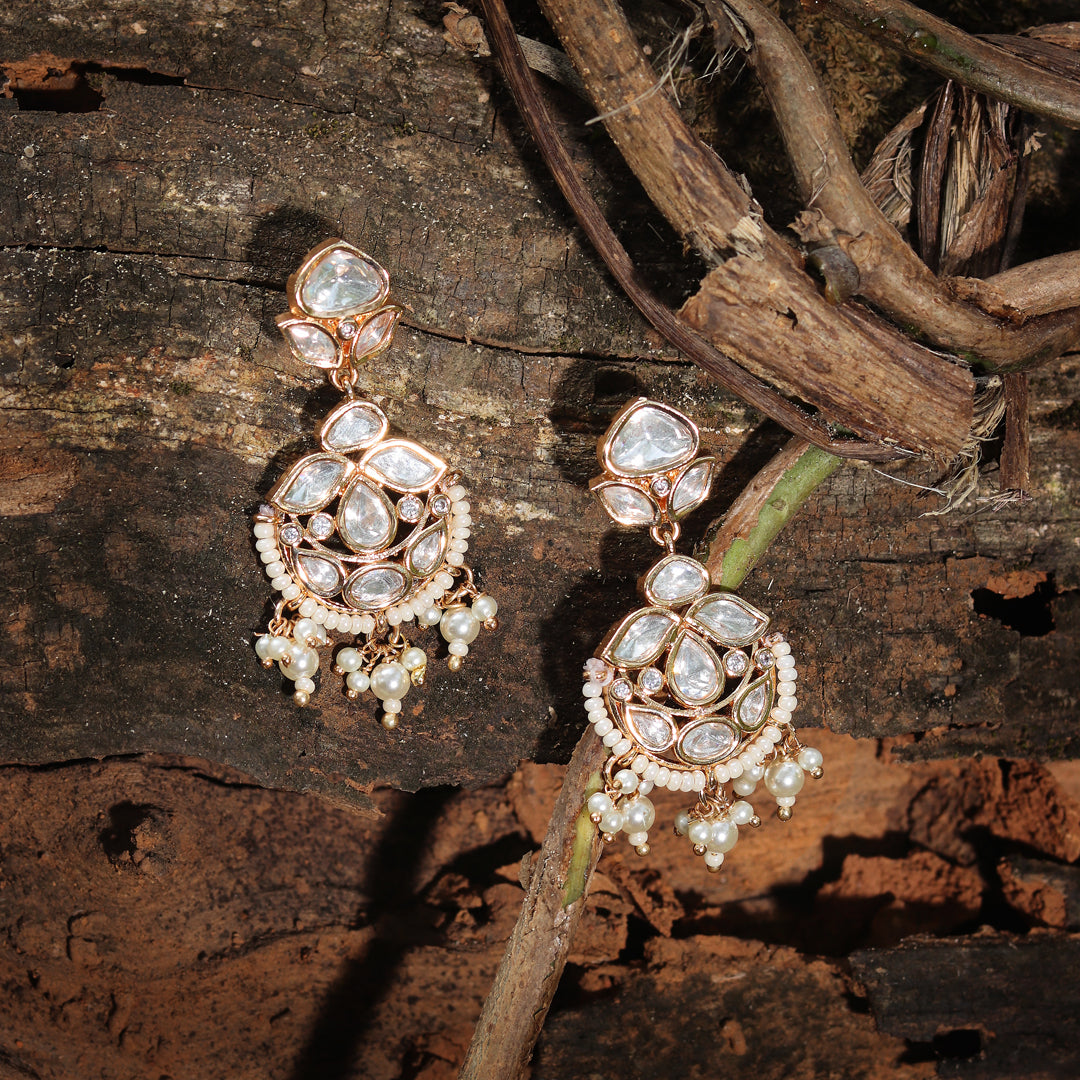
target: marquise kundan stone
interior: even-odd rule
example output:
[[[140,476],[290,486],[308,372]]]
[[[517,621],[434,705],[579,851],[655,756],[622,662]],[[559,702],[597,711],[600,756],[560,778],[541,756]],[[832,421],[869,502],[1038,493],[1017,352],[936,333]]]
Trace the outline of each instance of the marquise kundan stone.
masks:
[[[711,487],[714,458],[702,458],[696,462],[681,476],[671,494],[669,501],[669,511],[673,517],[682,517],[700,505],[708,496]]]
[[[358,399],[349,399],[337,406],[325,419],[320,430],[320,439],[324,447],[329,450],[344,453],[367,448],[380,440],[386,432],[388,424],[385,414],[373,403]]]
[[[369,311],[383,301],[388,290],[388,278],[382,267],[356,250],[343,247],[333,247],[317,257],[313,263],[302,272],[298,284],[298,295],[301,306],[310,315],[323,318],[332,318]]]
[[[353,360],[371,356],[388,346],[401,313],[398,308],[388,308],[374,314],[364,325],[356,336],[353,346]]]
[[[642,399],[627,410],[607,442],[606,464],[614,471],[629,476],[640,476],[673,468],[691,460],[696,452],[698,443],[697,435],[692,425],[679,413],[664,406]]]
[[[322,368],[329,368],[337,366],[338,359],[336,342],[332,336],[319,326],[310,323],[294,322],[283,326],[282,331],[291,350],[296,357],[307,364]]]
[[[389,544],[395,533],[397,522],[392,506],[383,492],[360,475],[353,480],[342,499],[338,511],[338,531],[343,540],[355,551],[377,551]]]
[[[670,555],[658,562],[650,571],[646,578],[645,593],[650,602],[678,606],[692,601],[707,593],[709,585],[709,578],[705,567],[694,559],[680,555]]]
[[[407,440],[396,439],[387,441],[369,451],[360,463],[365,471],[379,482],[402,492],[415,492],[430,489],[446,471],[448,465],[422,447]]]
[[[678,625],[678,619],[669,612],[652,609],[641,609],[628,617],[617,630],[604,652],[606,658],[616,664],[635,668],[645,666],[657,658],[669,642]]]
[[[677,753],[683,760],[693,764],[704,765],[712,764],[721,760],[730,754],[737,744],[737,737],[733,729],[727,724],[717,721],[705,721],[684,729],[677,748]]]
[[[295,463],[270,492],[267,499],[272,505],[290,513],[312,513],[321,509],[334,498],[353,466],[349,459],[331,454],[311,454]]]
[[[687,613],[687,618],[701,626],[708,634],[726,646],[740,646],[748,644],[764,634],[769,622],[769,618],[733,593],[718,593],[707,596],[693,605]]]
[[[354,608],[360,610],[379,610],[387,608],[402,598],[408,590],[410,582],[408,574],[401,568],[393,564],[385,563],[363,567],[353,573],[346,583],[343,594],[347,602]]]
[[[330,597],[339,592],[345,579],[345,574],[341,566],[336,560],[315,552],[296,551],[296,565],[299,576],[310,592],[321,597]]]
[[[631,526],[655,524],[659,517],[659,506],[640,489],[627,485],[612,483],[596,488],[596,493],[608,514],[618,523]]]

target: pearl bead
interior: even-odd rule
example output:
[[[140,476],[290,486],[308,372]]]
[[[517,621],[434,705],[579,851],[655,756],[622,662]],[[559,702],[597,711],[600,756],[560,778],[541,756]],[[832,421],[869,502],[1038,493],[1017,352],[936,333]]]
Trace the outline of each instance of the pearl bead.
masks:
[[[290,601],[300,596],[302,591],[299,585],[292,583],[281,589],[282,596],[286,601]]]
[[[369,636],[375,630],[376,624],[375,618],[369,614],[365,614],[361,616],[362,622],[361,632]]]
[[[704,772],[696,769],[692,774],[692,791],[700,792],[705,789],[707,782],[707,778]]]
[[[779,642],[769,647],[776,657],[789,655],[791,652],[790,644],[786,642]]]
[[[430,605],[422,614],[419,619],[420,623],[425,626],[432,626],[437,624],[441,621],[442,614],[441,609]]]
[[[453,576],[445,571],[439,571],[434,577],[434,582],[444,590],[448,590],[453,586],[454,580]]]
[[[608,716],[604,716],[594,722],[596,734],[601,737],[605,736],[613,730],[614,725]]]
[[[727,782],[731,779],[730,771],[726,765],[719,764],[714,767],[713,773],[718,784],[723,784]]]
[[[281,562],[281,553],[275,548],[260,552],[260,559],[269,574],[269,566],[276,565]],[[272,576],[279,576],[277,575],[269,575]]]
[[[606,792],[600,791],[591,795],[587,801],[586,806],[590,814],[598,813],[604,814],[613,809],[614,804],[610,796]]]
[[[695,819],[689,825],[686,831],[686,834],[691,843],[695,845],[707,845],[711,837],[711,826],[709,822],[699,819]]]
[[[466,499],[460,499],[453,502],[451,506],[451,512],[456,516],[468,514],[471,509],[471,505]]]
[[[385,712],[391,714],[399,713],[402,709],[402,705],[399,699],[389,697],[382,700],[382,705]]]
[[[796,802],[796,796],[778,796],[776,800],[778,807],[785,807],[789,808],[794,806]]]
[[[801,748],[797,756],[798,764],[806,771],[810,771],[823,765],[823,755],[820,750],[807,746]]]
[[[340,626],[341,620],[341,613],[333,610],[329,610],[323,624],[327,630],[336,630]]]
[[[452,566],[459,567],[463,566],[465,561],[464,556],[461,552],[452,550],[451,550],[446,553],[445,558],[447,563]]]
[[[498,605],[495,599],[489,595],[485,594],[480,594],[472,601],[472,610],[476,617],[483,621],[495,616],[498,610]]]
[[[468,644],[475,640],[480,630],[481,622],[468,608],[455,606],[445,612],[440,621],[440,632],[447,641],[459,641]]]
[[[309,641],[320,641],[326,638],[319,625],[309,618],[301,618],[295,623],[292,633],[293,638],[302,644],[307,645]]]
[[[329,612],[326,608],[321,605],[316,605],[315,609],[311,612],[310,616],[312,620],[321,625],[324,625]]]
[[[395,606],[386,611],[385,615],[388,625],[393,626],[397,626],[401,624],[402,620],[401,614]]]
[[[422,648],[411,646],[402,653],[400,660],[401,664],[410,672],[423,668],[427,662],[427,655]]]
[[[457,484],[448,489],[447,495],[452,503],[464,499],[467,494],[467,490],[463,485]]]
[[[415,611],[410,602],[404,602],[398,605],[398,610],[401,616],[402,622],[410,622],[415,616]]]
[[[286,568],[284,563],[280,561],[270,563],[266,567],[266,573],[271,578],[279,576],[286,573]]]
[[[364,622],[364,616],[355,614],[351,616],[349,632],[355,636],[360,634],[363,632]]]
[[[358,671],[362,663],[362,659],[358,651],[350,647],[341,649],[336,655],[335,660],[336,665],[343,671],[347,673]]]
[[[674,792],[678,792],[682,790],[682,779],[681,774],[674,772],[669,776],[666,784],[667,790]]]
[[[634,759],[631,765],[632,770],[639,776],[643,774],[649,763],[648,757],[643,754],[639,754]]]
[[[279,665],[284,675],[292,681],[302,677],[311,677],[318,669],[319,656],[316,651],[298,642],[294,641],[289,643],[287,652],[288,664],[284,664],[284,658]]]
[[[272,636],[268,634],[264,634],[257,639],[255,645],[255,650],[258,657],[263,660],[271,659],[270,652],[270,647],[273,640]]]
[[[448,652],[453,656],[463,657],[467,655],[469,650],[469,646],[463,642],[454,640],[449,642],[448,647]]]
[[[805,781],[805,773],[797,762],[789,760],[780,760],[770,764],[765,773],[765,784],[768,791],[774,796],[788,796],[797,795],[804,785]]]
[[[350,671],[346,679],[346,685],[348,689],[361,693],[367,690],[370,685],[370,679],[367,673],[359,670]]]
[[[648,832],[644,831],[632,832],[628,831],[627,839],[632,846],[637,847],[647,843],[648,839]]]
[[[602,740],[603,744],[607,747],[612,747],[623,738],[621,731],[614,729],[603,735]]]
[[[305,618],[310,618],[315,610],[318,606],[317,602],[311,597],[306,597],[302,602],[299,608],[299,614]]]
[[[642,780],[646,783],[650,783],[655,780],[659,771],[660,767],[656,762],[650,762],[642,774]]]
[[[722,852],[707,851],[704,857],[704,862],[709,869],[718,869],[723,863],[725,857]]]
[[[736,779],[743,774],[744,768],[741,761],[737,758],[733,758],[726,763],[731,777],[732,779]]]
[[[471,536],[471,529],[467,527],[456,527],[451,530],[451,537],[454,539],[469,539]]]
[[[410,682],[409,674],[401,664],[394,662],[380,664],[373,669],[370,678],[370,687],[376,697],[382,700],[391,699],[399,699],[405,696],[409,688]]]
[[[267,654],[266,658],[275,661],[279,661],[287,655],[290,643],[290,639],[283,636],[273,635],[267,647]]]
[[[638,796],[624,805],[623,809],[625,820],[624,828],[626,832],[644,831],[649,829],[655,821],[655,808],[650,800],[642,796]]]
[[[272,536],[258,539],[255,545],[257,551],[261,553],[277,549],[277,541]]]
[[[613,809],[604,813],[600,823],[600,827],[603,832],[612,833],[616,833],[622,830],[624,823],[624,816],[618,809]]]
[[[706,842],[709,850],[717,852],[726,852],[731,850],[735,845],[738,839],[738,830],[735,824],[729,820],[722,819],[712,823],[709,838]]]
[[[748,825],[754,816],[754,810],[751,804],[743,800],[738,800],[732,804],[729,810],[729,817],[737,826]]]
[[[275,527],[272,523],[266,522],[258,522],[254,525],[253,532],[255,537],[259,539],[273,537],[275,533]]]
[[[638,791],[640,795],[646,795],[653,790],[654,784],[650,781],[645,780],[643,776]]]
[[[449,551],[460,553],[462,554],[468,551],[469,546],[466,540],[460,539],[452,539],[449,544]]]
[[[314,681],[306,677],[301,677],[295,680],[295,690],[311,694],[315,689],[315,685]]]
[[[292,582],[291,576],[287,573],[274,577],[271,581],[271,585],[275,590],[282,591]]]
[[[791,669],[795,667],[795,659],[789,655],[781,655],[776,657],[775,665],[776,664],[777,671]]]
[[[694,786],[694,780],[691,772],[683,772],[680,777],[680,790],[683,792],[689,792],[693,790]]]
[[[629,739],[624,737],[620,741],[615,743],[612,747],[612,754],[616,757],[622,757],[628,753],[632,747],[632,743]]]
[[[791,719],[791,713],[787,710],[775,706],[770,713],[770,718],[778,723],[789,723]]]
[[[590,680],[583,685],[582,693],[585,698],[599,699],[602,695],[604,688],[597,683]]]
[[[760,763],[755,765],[750,769],[745,771],[743,775],[759,783],[764,777],[764,768]]]
[[[779,697],[778,704],[779,707],[793,713],[798,703],[796,697],[787,695]]]
[[[586,711],[590,714],[597,712],[606,712],[606,707],[602,697],[590,697],[585,699],[584,704]]]
[[[659,787],[666,787],[668,780],[670,777],[670,770],[665,766],[661,766],[654,778],[655,785]]]
[[[778,695],[782,696],[793,695],[797,688],[797,683],[794,681],[781,681],[777,683],[776,691]]]
[[[738,760],[741,765],[744,772],[755,764],[756,760],[749,751],[745,751],[739,755]]]
[[[454,522],[455,526],[464,527],[472,526],[472,517],[468,514],[455,515]]]
[[[743,796],[747,796],[753,793],[757,787],[757,782],[745,774],[732,782],[733,791],[737,794]]]
[[[782,733],[780,729],[774,725],[766,725],[762,731],[762,737],[767,739],[772,743],[778,742],[782,737]]]
[[[620,769],[615,774],[613,780],[614,786],[624,794],[629,794],[635,792],[639,785],[639,779],[636,773],[629,769]]]
[[[689,813],[685,811],[681,811],[674,817],[674,828],[677,834],[681,836],[686,834],[690,826],[691,819]]]

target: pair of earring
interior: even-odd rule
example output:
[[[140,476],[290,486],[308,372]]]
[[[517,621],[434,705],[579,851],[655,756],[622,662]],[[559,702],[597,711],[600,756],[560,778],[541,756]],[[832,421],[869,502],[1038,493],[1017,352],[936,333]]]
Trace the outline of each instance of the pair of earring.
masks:
[[[341,240],[330,240],[311,251],[287,284],[290,310],[276,321],[296,358],[323,370],[344,397],[316,429],[321,449],[301,457],[274,485],[255,517],[255,545],[278,598],[266,632],[257,638],[255,651],[267,669],[277,664],[301,706],[309,701],[323,648],[333,632],[351,639],[333,658],[351,700],[370,690],[380,702],[384,727],[395,728],[408,689],[423,682],[429,654],[413,643],[411,625],[440,628],[456,672],[482,628],[497,629],[497,601],[479,590],[465,560],[473,520],[466,490],[449,464],[414,441],[390,435],[387,416],[376,404],[356,395],[360,364],[387,349],[402,309],[388,302],[389,276],[371,257]],[[675,552],[681,519],[709,497],[716,461],[698,454],[699,431],[681,412],[640,397],[621,410],[597,446],[603,473],[590,486],[618,524],[646,527],[665,553],[640,581],[647,605],[618,622],[585,667],[584,697],[590,722],[609,749],[602,790],[589,797],[587,808],[609,843],[623,830],[639,854],[646,854],[655,811],[648,795],[654,786],[696,794],[696,803],[674,820],[710,870],[718,870],[742,826],[761,824],[746,798],[762,780],[786,821],[807,773],[821,777],[821,753],[800,744],[792,726],[797,674],[787,639],[769,629],[769,617],[731,593],[710,591],[709,573],[698,561]]]

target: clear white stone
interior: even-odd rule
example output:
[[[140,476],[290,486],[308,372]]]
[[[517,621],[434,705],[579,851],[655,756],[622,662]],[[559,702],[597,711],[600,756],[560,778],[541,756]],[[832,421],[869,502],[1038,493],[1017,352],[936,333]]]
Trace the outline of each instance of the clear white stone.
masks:
[[[300,285],[299,295],[302,306],[311,314],[320,317],[337,317],[368,309],[380,301],[385,290],[385,276],[376,264],[342,248],[335,248],[325,253],[306,273]]]
[[[360,400],[350,400],[337,407],[324,422],[322,443],[327,449],[344,453],[368,447],[378,440],[385,431],[386,423],[384,414],[372,403]]]
[[[387,607],[396,602],[407,591],[408,580],[404,571],[397,567],[386,565],[376,565],[371,567],[364,567],[354,573],[346,584],[343,594],[350,605],[357,609],[379,609]]]
[[[342,538],[352,549],[360,551],[376,551],[387,545],[393,537],[396,530],[396,520],[390,503],[382,491],[360,476],[353,480],[341,501],[338,511],[338,529]]]
[[[753,685],[740,700],[736,708],[735,717],[737,721],[744,729],[751,730],[760,725],[766,717],[770,701],[769,688],[765,680]]]
[[[436,464],[422,453],[422,448],[405,440],[395,440],[375,449],[365,460],[364,467],[378,480],[400,490],[423,489],[434,483],[445,469]]]
[[[705,627],[712,635],[725,644],[735,646],[747,644],[763,632],[768,622],[766,618],[753,610],[738,597],[732,594],[716,594],[705,597],[691,608],[687,615]]]
[[[610,444],[608,457],[617,470],[633,475],[641,475],[674,467],[693,456],[697,442],[693,429],[685,419],[679,418],[652,404],[643,404],[625,416]]]
[[[313,455],[299,462],[294,477],[282,492],[275,495],[272,501],[282,509],[295,513],[304,513],[317,511],[333,498],[349,466],[348,461],[321,455]]]
[[[619,484],[610,484],[597,489],[597,494],[609,515],[620,524],[629,525],[642,525],[654,523],[658,517],[658,507],[647,495],[637,488]]]
[[[654,601],[676,606],[687,603],[703,595],[708,590],[709,580],[706,569],[697,561],[681,555],[673,555],[664,559],[653,568],[646,581],[646,591]]]
[[[672,745],[676,734],[674,726],[669,718],[659,711],[628,704],[625,708],[626,725],[638,743],[644,748],[654,752],[662,752]]]
[[[354,360],[371,355],[388,345],[401,312],[393,309],[377,312],[363,327],[355,339],[352,356]]]
[[[672,651],[668,666],[668,683],[675,695],[686,705],[693,706],[706,704],[715,699],[720,693],[723,683],[719,662],[711,648],[694,634],[686,633],[680,637]]]
[[[440,522],[423,532],[413,541],[408,550],[406,560],[410,570],[417,576],[422,577],[429,575],[440,565],[447,542],[447,534],[445,522]]]
[[[299,576],[311,592],[322,597],[329,597],[339,592],[345,579],[345,574],[337,561],[317,553],[298,550],[296,554],[296,565]]]
[[[710,489],[713,466],[713,459],[703,459],[691,466],[678,481],[669,500],[669,509],[672,516],[683,516],[704,501]]]
[[[686,760],[696,764],[711,764],[726,756],[735,747],[736,737],[732,729],[726,724],[715,721],[706,721],[684,732],[679,747],[679,753]]]
[[[291,350],[301,361],[320,367],[334,366],[337,361],[337,347],[333,337],[320,327],[307,323],[294,323],[283,327],[283,333]]]
[[[657,657],[666,645],[677,624],[675,616],[669,613],[646,610],[636,613],[626,622],[606,651],[616,663],[632,666],[644,666]]]

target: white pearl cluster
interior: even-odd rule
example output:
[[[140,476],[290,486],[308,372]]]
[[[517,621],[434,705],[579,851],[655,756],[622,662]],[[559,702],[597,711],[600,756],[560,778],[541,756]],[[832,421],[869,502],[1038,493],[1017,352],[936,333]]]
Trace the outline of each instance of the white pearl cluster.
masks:
[[[613,776],[613,789],[595,792],[586,802],[591,819],[599,826],[606,842],[610,842],[621,831],[626,833],[629,841],[640,856],[649,853],[648,832],[655,820],[655,809],[653,804],[646,796],[653,786],[651,782],[641,780],[637,773],[629,769],[621,769]]]
[[[324,627],[309,618],[301,618],[293,625],[291,636],[264,634],[257,639],[255,647],[257,654],[267,667],[277,662],[281,673],[294,683],[294,698],[299,705],[306,705],[315,687],[314,678],[319,666],[318,647],[326,644],[328,639]]]
[[[471,607],[461,603],[452,605],[442,612],[438,620],[441,635],[448,643],[448,650],[451,655],[451,666],[459,666],[461,661],[468,653],[470,644],[475,640],[484,624],[492,625],[499,607],[494,598],[486,594],[478,594],[473,598]],[[455,657],[458,662],[454,664]]]
[[[782,820],[789,820],[798,794],[804,786],[807,772],[815,779],[823,777],[823,756],[820,750],[807,746],[801,746],[792,757],[789,753],[777,757],[765,767],[758,766],[755,770],[744,774],[732,782],[734,792],[745,797],[753,794],[759,782],[764,781],[765,788],[776,800],[778,808],[777,815]]]
[[[381,722],[388,730],[397,726],[398,716],[402,709],[402,701],[411,686],[418,684],[422,681],[428,658],[425,651],[415,646],[408,646],[395,658],[385,658],[369,671],[363,671],[363,657],[360,651],[351,647],[342,648],[335,657],[335,668],[346,675],[346,693],[352,700],[369,689],[380,700],[383,710]]]
[[[696,854],[703,856],[707,869],[711,872],[717,872],[723,863],[726,855],[737,843],[739,826],[760,825],[760,821],[750,803],[743,800],[736,800],[721,813],[708,815],[699,812],[699,808],[676,815],[674,829],[677,834],[688,838]]]

